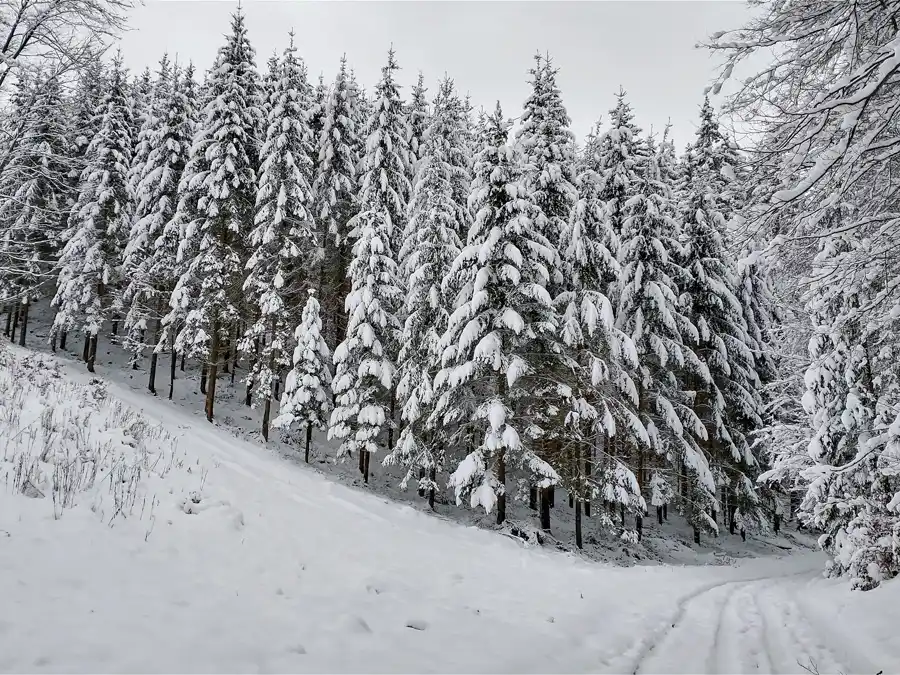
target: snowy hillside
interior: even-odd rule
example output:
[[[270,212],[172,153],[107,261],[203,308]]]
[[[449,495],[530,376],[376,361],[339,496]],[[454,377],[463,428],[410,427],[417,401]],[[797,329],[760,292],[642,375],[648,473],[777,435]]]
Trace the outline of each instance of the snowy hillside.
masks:
[[[900,588],[891,581],[877,594],[852,594],[844,583],[820,579],[822,556],[810,553],[750,560],[736,567],[610,567],[563,554],[524,548],[512,539],[442,521],[405,506],[337,484],[222,431],[172,405],[88,375],[53,358],[6,347],[0,354],[0,440],[0,599],[0,672],[549,672],[799,672],[804,665],[819,672],[872,673],[900,669],[900,641],[896,636]]]

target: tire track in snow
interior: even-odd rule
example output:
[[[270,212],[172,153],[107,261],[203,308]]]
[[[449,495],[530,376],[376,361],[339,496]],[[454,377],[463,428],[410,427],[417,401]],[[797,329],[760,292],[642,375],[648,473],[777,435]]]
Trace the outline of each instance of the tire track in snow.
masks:
[[[749,587],[760,582],[776,582],[798,576],[811,574],[809,569],[784,575],[770,575],[747,579],[736,579],[720,582],[702,587],[680,598],[676,604],[676,610],[669,621],[650,633],[645,639],[638,640],[636,644],[629,652],[636,651],[635,655],[629,658],[628,666],[618,669],[623,672],[627,671],[637,675],[642,672],[660,672],[646,667],[649,661],[659,653],[671,636],[686,627],[688,628],[688,639],[680,641],[681,644],[697,645],[697,626],[686,623],[685,619],[693,608],[708,599],[710,595],[722,589],[727,589],[727,594],[721,605],[717,605],[717,622],[713,629],[712,652],[716,651],[716,635],[719,630],[726,604],[733,594],[743,587]],[[722,672],[715,664],[716,656],[707,654],[706,669],[710,672]],[[766,618],[761,613],[763,624]],[[797,672],[795,668],[789,672]]]

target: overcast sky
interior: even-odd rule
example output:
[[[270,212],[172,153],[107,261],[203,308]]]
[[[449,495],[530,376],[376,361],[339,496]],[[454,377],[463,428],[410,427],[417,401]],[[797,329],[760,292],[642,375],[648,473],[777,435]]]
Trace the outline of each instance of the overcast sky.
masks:
[[[298,50],[308,65],[313,81],[323,72],[327,81],[333,81],[341,55],[345,52],[360,81],[369,89],[376,83],[389,46],[393,43],[400,66],[405,97],[421,69],[432,93],[445,71],[463,93],[469,92],[476,107],[492,107],[498,99],[508,117],[517,117],[529,92],[528,73],[535,51],[549,52],[560,70],[558,81],[575,132],[581,141],[599,115],[606,118],[620,84],[627,92],[641,127],[660,131],[670,117],[679,151],[693,134],[702,93],[717,65],[713,57],[693,45],[713,32],[740,26],[749,14],[744,2],[734,0],[702,1],[534,2],[476,2],[282,1],[244,0],[249,35],[261,67],[274,49],[280,53],[287,44],[289,29],[295,29]],[[154,65],[165,50],[183,62],[192,59],[200,72],[209,67],[229,28],[229,18],[237,2],[166,0],[149,0],[132,12],[131,31],[123,39],[122,49],[127,65],[135,71]]]

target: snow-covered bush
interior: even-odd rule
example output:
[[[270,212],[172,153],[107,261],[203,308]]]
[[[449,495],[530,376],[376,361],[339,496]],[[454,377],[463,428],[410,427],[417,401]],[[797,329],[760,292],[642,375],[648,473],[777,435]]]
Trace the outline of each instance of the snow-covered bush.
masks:
[[[172,469],[184,467],[184,456],[178,452],[176,440],[162,428],[150,422],[135,410],[108,396],[104,384],[96,379],[82,385],[64,377],[56,360],[45,355],[0,349],[0,389],[5,393],[0,402],[0,481],[8,492],[35,498],[52,500],[54,518],[61,518],[65,510],[80,504],[88,505],[105,522],[111,525],[118,518],[149,517],[152,528],[153,510],[157,502],[153,490],[155,482],[164,478]]]

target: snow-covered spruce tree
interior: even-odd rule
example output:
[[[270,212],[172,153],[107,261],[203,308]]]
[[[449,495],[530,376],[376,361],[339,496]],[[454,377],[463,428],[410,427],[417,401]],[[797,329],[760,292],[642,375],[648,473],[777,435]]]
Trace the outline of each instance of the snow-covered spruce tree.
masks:
[[[698,331],[698,341],[692,347],[704,368],[704,374],[696,373],[688,376],[685,387],[694,392],[694,409],[706,428],[706,437],[701,443],[707,456],[724,478],[722,486],[730,517],[739,508],[747,528],[765,520],[755,492],[739,488],[758,472],[758,462],[751,449],[749,435],[761,427],[760,382],[741,303],[736,294],[738,283],[736,264],[726,246],[725,235],[733,214],[732,199],[733,186],[727,176],[735,176],[723,138],[707,98],[702,108],[700,124],[689,156],[681,209],[684,243],[680,262],[685,272],[681,286],[681,303],[688,318]]]
[[[312,187],[315,200],[314,216],[320,241],[323,248],[319,287],[321,298],[326,341],[333,345],[343,339],[345,332],[344,300],[349,292],[347,269],[350,256],[350,241],[348,223],[356,211],[358,133],[354,110],[356,103],[351,90],[346,59],[343,56],[337,77],[326,99],[321,122],[322,128],[318,138],[318,156],[315,178]]]
[[[620,237],[624,228],[625,210],[625,202],[639,190],[639,165],[644,158],[640,128],[634,123],[634,115],[628,102],[625,91],[621,90],[616,96],[617,100],[616,107],[610,111],[610,128],[599,136],[595,147],[592,143],[587,149],[594,150],[593,156],[586,159],[590,167],[599,173],[603,180],[602,198],[605,202],[608,211],[611,231],[616,238],[613,243]]]
[[[399,334],[401,330],[398,314],[402,301],[401,283],[397,271],[396,253],[392,247],[396,230],[403,231],[405,221],[406,197],[409,193],[408,168],[408,127],[395,77],[398,67],[391,49],[376,90],[375,104],[367,128],[366,154],[359,192],[360,213],[348,223],[353,241],[352,260],[347,272],[352,287],[344,305],[348,313],[347,335],[333,353],[336,372],[332,388],[337,398],[328,433],[329,437],[343,440],[338,453],[342,457],[357,451],[365,482],[368,482],[370,454],[378,450],[378,436],[392,428],[393,395]]]
[[[52,303],[57,309],[52,331],[67,331],[78,324],[86,336],[84,358],[90,372],[94,372],[98,336],[109,309],[111,297],[118,283],[122,242],[129,227],[132,196],[128,188],[127,176],[131,161],[133,143],[131,136],[132,120],[128,97],[127,74],[122,64],[121,55],[117,55],[112,64],[107,89],[98,110],[101,117],[99,129],[89,144],[86,155],[87,164],[80,177],[78,198],[69,219],[67,233],[63,235],[67,242],[61,253],[57,292]]]
[[[480,506],[490,513],[496,506],[498,524],[506,519],[507,467],[521,467],[527,481],[542,488],[558,483],[559,476],[552,466],[538,456],[537,451],[549,413],[556,412],[554,374],[558,323],[547,286],[557,252],[541,233],[537,221],[543,216],[526,191],[520,156],[509,142],[509,123],[503,119],[499,102],[494,113],[485,119],[481,150],[476,161],[470,206],[475,218],[466,245],[454,263],[450,277],[461,276],[465,281],[462,304],[449,316],[448,327],[440,341],[443,367],[434,380],[438,395],[430,425],[459,429],[460,442],[471,441],[469,454],[456,466],[449,481],[460,502],[467,499],[473,508]]]
[[[196,101],[193,67],[189,66],[183,74],[177,66],[167,78],[161,66],[155,97],[153,116],[142,131],[142,141],[150,146],[134,190],[135,211],[124,263],[129,282],[123,295],[127,312],[125,323],[134,352],[139,355],[147,345],[152,348],[148,387],[152,393],[156,393],[155,380],[159,353],[167,347],[170,352],[170,396],[174,378],[175,351],[172,331],[168,333],[169,340],[159,340],[167,305],[180,271],[177,263],[180,234],[173,222],[178,201],[178,186],[186,165],[193,136]]]
[[[178,74],[172,72],[167,56],[165,54],[160,62],[157,77],[153,85],[153,91],[141,93],[136,87],[132,92],[131,104],[133,112],[141,121],[137,132],[134,152],[128,178],[130,192],[134,200],[132,219],[128,240],[124,247],[123,258],[123,273],[124,287],[113,308],[116,313],[125,313],[125,345],[131,353],[132,366],[135,370],[144,352],[149,310],[141,311],[143,298],[135,303],[135,296],[140,294],[144,283],[134,275],[149,247],[146,234],[146,222],[139,226],[149,211],[157,205],[152,201],[148,201],[141,193],[141,184],[153,168],[148,162],[150,153],[156,145],[164,120],[164,110],[172,94],[173,78]]]
[[[582,507],[590,515],[591,500],[600,496],[617,508],[642,511],[636,477],[624,462],[608,451],[616,429],[642,425],[633,411],[637,403],[637,391],[630,375],[637,367],[635,350],[630,338],[616,328],[612,304],[603,291],[618,281],[621,271],[617,261],[606,245],[613,238],[602,195],[603,181],[599,174],[584,163],[576,180],[578,198],[563,237],[562,257],[568,289],[559,296],[556,303],[562,313],[561,334],[569,355],[575,364],[569,381],[578,404],[577,411],[569,416],[565,431],[567,456],[557,469],[567,490],[574,498],[576,522],[576,543],[581,547],[581,525]]]
[[[849,575],[854,588],[869,589],[900,572],[900,562],[895,549],[878,541],[892,530],[886,522],[900,523],[900,515],[890,505],[897,490],[897,458],[887,448],[891,442],[891,428],[896,425],[896,349],[869,323],[862,321],[864,305],[872,301],[872,278],[865,269],[845,280],[847,284],[836,288],[829,277],[860,253],[857,249],[868,244],[843,235],[824,241],[810,280],[809,310],[814,319],[815,332],[810,342],[811,363],[805,375],[807,390],[802,401],[814,432],[807,451],[814,463],[802,471],[809,485],[801,510],[806,521],[823,531],[819,543],[833,558],[829,567],[831,575]]]
[[[274,427],[289,430],[297,424],[305,432],[305,460],[308,464],[313,428],[322,430],[326,427],[331,406],[331,398],[328,388],[331,383],[330,361],[331,354],[323,338],[319,304],[316,298],[314,289],[307,289],[308,299],[304,308],[301,321],[294,334],[296,344],[293,354],[293,367],[287,375],[277,417],[273,421]]]
[[[4,198],[0,205],[0,226],[3,230],[0,252],[0,280],[4,289],[0,292],[1,300],[15,303],[18,309],[19,343],[24,346],[30,305],[42,296],[46,285],[54,276],[54,269],[63,243],[61,236],[66,226],[69,207],[68,173],[70,148],[66,134],[65,110],[58,76],[48,72],[27,83],[30,108],[20,116],[24,125],[16,147],[12,148],[4,174],[9,190],[4,185]]]
[[[453,183],[457,170],[452,163],[453,153],[459,151],[460,137],[457,112],[459,103],[452,81],[446,78],[441,83],[427,130],[412,199],[409,206],[409,219],[401,251],[403,276],[407,279],[405,305],[406,318],[400,340],[397,393],[400,404],[403,427],[396,446],[385,458],[384,465],[399,464],[407,469],[400,485],[405,488],[410,479],[417,478],[420,494],[427,493],[432,509],[437,488],[436,473],[444,468],[447,440],[441,428],[428,428],[427,424],[433,403],[434,389],[433,382],[440,365],[439,339],[445,330],[452,307],[443,282],[462,246],[458,234],[467,215],[454,200]]]
[[[569,129],[570,122],[556,82],[557,69],[553,68],[550,57],[535,54],[535,66],[532,70],[532,91],[525,103],[521,121],[516,137],[525,165],[525,187],[543,215],[538,221],[544,236],[559,251],[577,196],[574,185],[575,171],[575,136]],[[548,290],[555,299],[565,288],[562,261],[557,261],[551,266],[554,273]],[[559,453],[560,437],[559,433],[548,433],[544,440],[544,453]],[[542,501],[554,502],[550,486],[541,497]],[[550,518],[548,509],[542,509],[546,519]]]
[[[667,202],[671,197],[670,188],[660,181],[655,158],[651,158],[646,172],[636,189],[636,194],[625,202],[621,246],[618,259],[622,269],[618,295],[617,326],[634,342],[639,366],[633,378],[637,387],[637,412],[640,422],[624,430],[623,435],[629,447],[644,448],[667,458],[683,477],[681,494],[683,510],[694,529],[695,542],[699,540],[701,530],[716,532],[718,527],[708,512],[715,506],[715,484],[706,456],[695,440],[705,440],[706,430],[690,406],[690,396],[682,389],[678,375],[685,371],[705,378],[706,371],[689,346],[697,340],[697,330],[681,312],[675,279],[685,274],[670,252],[678,246],[672,241],[676,225],[668,214],[673,209]]]
[[[252,385],[254,403],[263,403],[262,435],[268,441],[271,403],[281,372],[290,366],[292,311],[298,304],[299,290],[310,282],[299,259],[310,259],[316,252],[316,239],[312,219],[307,209],[312,199],[307,178],[311,173],[310,158],[311,136],[303,92],[305,76],[296,54],[291,33],[291,43],[278,64],[271,94],[267,134],[261,157],[255,224],[249,238],[251,255],[247,263],[248,274],[243,288],[254,310],[255,321],[244,333],[240,348],[247,353],[259,344],[259,352],[247,377],[248,386]],[[318,302],[312,299],[318,316]]]
[[[254,65],[254,50],[248,39],[243,14],[239,11],[232,16],[232,29],[208,77],[205,105],[192,142],[191,159],[181,183],[186,189],[176,213],[191,209],[191,200],[196,197],[196,217],[188,221],[180,246],[193,256],[172,293],[170,321],[184,311],[184,322],[176,341],[177,351],[202,352],[208,343],[207,364],[206,417],[213,421],[216,383],[223,346],[244,316],[244,270],[248,257],[246,241],[253,224],[257,185],[258,153],[256,134],[261,125],[259,76]]]
[[[414,186],[416,177],[418,173],[418,164],[423,158],[425,154],[425,134],[430,122],[428,104],[426,96],[427,89],[424,84],[424,75],[420,70],[416,85],[412,88],[410,100],[407,107],[408,123],[410,131],[409,145],[410,159],[410,183]]]

